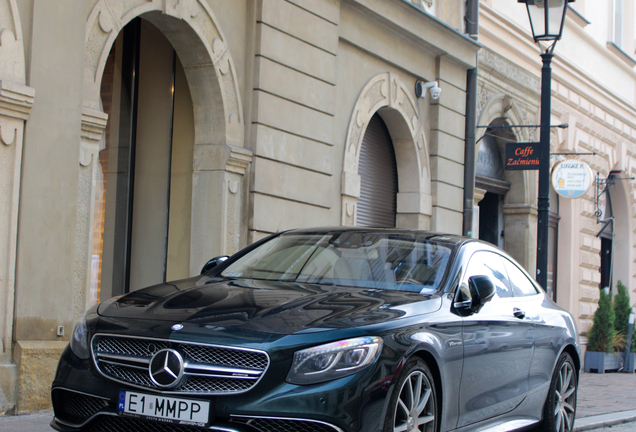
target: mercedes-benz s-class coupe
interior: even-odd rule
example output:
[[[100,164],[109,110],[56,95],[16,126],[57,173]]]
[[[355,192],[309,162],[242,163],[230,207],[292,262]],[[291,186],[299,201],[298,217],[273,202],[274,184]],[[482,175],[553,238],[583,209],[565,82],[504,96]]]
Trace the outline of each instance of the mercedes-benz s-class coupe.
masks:
[[[154,286],[105,301],[89,310],[75,325],[71,342],[61,357],[51,392],[55,416],[51,424],[57,431],[266,432],[345,432],[509,430],[538,426],[539,430],[569,432],[573,429],[580,362],[578,333],[571,315],[557,306],[517,263],[503,251],[481,241],[437,233],[391,229],[329,228],[286,231],[261,240],[231,257],[219,257],[208,262],[199,276]]]

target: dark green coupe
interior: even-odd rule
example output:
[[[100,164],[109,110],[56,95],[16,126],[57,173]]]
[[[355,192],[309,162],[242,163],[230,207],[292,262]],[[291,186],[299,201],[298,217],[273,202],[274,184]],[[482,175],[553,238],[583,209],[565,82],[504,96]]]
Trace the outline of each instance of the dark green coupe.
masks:
[[[405,230],[328,228],[289,231],[271,236],[230,257],[219,257],[208,262],[200,276],[144,289],[105,301],[89,310],[76,324],[69,346],[62,355],[51,391],[55,417],[50,426],[59,431],[263,432],[448,431],[488,430],[501,431],[540,426],[542,431],[573,431],[580,360],[578,333],[571,315],[557,306],[517,263],[502,251],[486,243],[457,236]]]

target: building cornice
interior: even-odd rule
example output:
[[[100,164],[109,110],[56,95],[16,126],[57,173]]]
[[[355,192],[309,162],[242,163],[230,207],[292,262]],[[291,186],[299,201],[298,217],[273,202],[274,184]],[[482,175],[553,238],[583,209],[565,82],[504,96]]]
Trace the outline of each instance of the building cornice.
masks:
[[[421,47],[435,56],[448,56],[468,69],[476,66],[476,54],[482,45],[408,1],[402,0],[342,0],[342,6],[350,8],[389,29],[393,32]]]

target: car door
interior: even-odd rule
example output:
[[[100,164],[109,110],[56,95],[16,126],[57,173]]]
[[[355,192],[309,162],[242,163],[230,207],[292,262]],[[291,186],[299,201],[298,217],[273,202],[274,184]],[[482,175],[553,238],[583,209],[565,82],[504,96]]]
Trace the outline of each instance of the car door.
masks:
[[[533,356],[529,376],[529,392],[537,391],[548,386],[551,380],[553,368],[560,353],[560,350],[568,336],[563,330],[563,315],[556,311],[550,306],[550,302],[531,280],[528,275],[512,262],[504,258],[504,264],[507,270],[509,279],[513,294],[517,299],[517,307],[533,320],[535,332],[535,340]]]
[[[464,318],[463,329],[464,363],[460,387],[460,411],[458,428],[504,414],[514,409],[525,397],[528,391],[529,371],[533,352],[534,334],[532,319],[519,313],[516,299],[512,294],[502,257],[498,253],[487,251],[479,251],[472,254],[461,284],[467,287],[470,276],[488,276],[495,285],[495,296],[478,311]]]

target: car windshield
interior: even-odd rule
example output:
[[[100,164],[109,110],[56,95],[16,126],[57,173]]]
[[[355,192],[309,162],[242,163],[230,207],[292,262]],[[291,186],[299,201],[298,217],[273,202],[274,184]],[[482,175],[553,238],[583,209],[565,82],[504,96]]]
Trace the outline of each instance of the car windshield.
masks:
[[[441,284],[446,273],[452,250],[448,245],[422,238],[416,238],[399,235],[379,233],[342,232],[331,232],[327,233],[285,233],[274,238],[241,257],[222,271],[221,276],[227,277],[318,284],[340,285],[366,288],[385,289],[429,293],[435,291]]]

